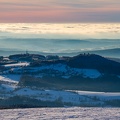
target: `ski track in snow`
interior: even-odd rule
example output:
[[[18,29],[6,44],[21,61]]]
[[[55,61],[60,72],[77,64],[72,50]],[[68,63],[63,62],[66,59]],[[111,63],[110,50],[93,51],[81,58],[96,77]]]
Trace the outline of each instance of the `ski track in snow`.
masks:
[[[13,74],[15,75],[9,74],[5,75],[0,75],[0,81],[2,81],[12,83],[18,83],[18,82],[20,79],[21,75],[17,75]]]
[[[6,67],[15,67],[28,66],[30,64],[26,62],[22,63],[9,64],[3,65]]]
[[[31,120],[120,120],[120,108],[86,108],[76,107],[73,107],[69,108],[38,108],[22,109],[12,109],[4,110],[0,110],[0,120]]]

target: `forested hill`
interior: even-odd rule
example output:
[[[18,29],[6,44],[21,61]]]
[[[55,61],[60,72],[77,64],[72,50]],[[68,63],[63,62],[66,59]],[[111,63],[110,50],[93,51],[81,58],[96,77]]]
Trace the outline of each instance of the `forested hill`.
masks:
[[[81,68],[97,69],[98,70],[103,73],[118,74],[120,74],[120,63],[114,61],[103,57],[98,55],[92,54],[82,54],[75,56],[69,59],[67,63],[70,67]]]

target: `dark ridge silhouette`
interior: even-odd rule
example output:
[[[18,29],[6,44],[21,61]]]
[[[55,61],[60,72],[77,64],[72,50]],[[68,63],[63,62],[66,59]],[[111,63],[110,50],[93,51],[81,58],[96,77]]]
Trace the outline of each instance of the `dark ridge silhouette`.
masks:
[[[85,54],[84,52],[84,54],[80,54],[76,56],[72,57],[66,57],[64,56],[62,57],[55,55],[44,56],[39,54],[31,54],[28,53],[24,54],[19,54],[11,55],[8,57],[9,59],[8,61],[4,61],[3,58],[0,60],[0,65],[10,64],[23,61],[28,62],[29,62],[31,67],[46,65],[57,64],[62,63],[60,64],[65,64],[71,67],[76,68],[81,68],[92,69],[96,69],[100,72],[102,73],[113,74],[120,75],[120,62],[115,61],[108,58],[103,57],[99,55],[93,54],[88,54],[90,53]]]
[[[24,54],[19,54],[11,55],[10,54],[9,59],[17,59],[29,57],[32,58],[37,57],[38,58],[45,59],[45,56],[37,54],[31,54],[28,53]]]
[[[102,73],[113,74],[120,75],[120,63],[113,60],[111,60],[108,58],[103,57],[99,55],[93,54],[89,54],[89,53],[87,54],[83,53],[85,54],[80,54],[76,56],[72,57],[58,57],[60,58],[55,60],[55,59],[48,60],[48,59],[41,61],[37,61],[31,62],[31,66],[33,67],[35,66],[48,65],[53,64],[57,64],[61,63],[62,64],[66,64],[71,67],[76,68],[81,68],[92,69],[96,69]]]
[[[75,56],[68,60],[67,64],[71,67],[79,68],[83,68],[96,69],[103,73],[118,74],[120,74],[120,63],[114,61],[103,57],[98,55],[93,54],[89,54],[89,53],[87,54],[80,54],[76,56]]]

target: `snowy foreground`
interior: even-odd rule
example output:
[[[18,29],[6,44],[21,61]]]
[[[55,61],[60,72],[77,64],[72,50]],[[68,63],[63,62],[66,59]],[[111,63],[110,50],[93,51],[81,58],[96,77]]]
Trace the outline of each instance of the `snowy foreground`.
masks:
[[[0,110],[0,119],[3,120],[28,120],[26,119],[33,120],[74,120],[72,119],[77,120],[120,120],[120,108],[83,108],[73,107],[71,108],[45,108],[23,109],[14,109],[4,110]]]

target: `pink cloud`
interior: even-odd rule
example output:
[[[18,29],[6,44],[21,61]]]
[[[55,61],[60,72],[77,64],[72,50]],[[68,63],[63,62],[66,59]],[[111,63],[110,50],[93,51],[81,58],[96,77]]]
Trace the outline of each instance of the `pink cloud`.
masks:
[[[116,22],[116,21],[120,22],[120,17],[118,17],[120,12],[120,2],[117,0],[105,0],[107,1],[101,0],[91,0],[87,1],[83,0],[74,0],[76,1],[70,0],[63,1],[59,0],[20,0],[22,1],[14,0],[9,0],[11,1],[5,0],[0,0],[0,22],[85,22],[83,21],[88,22],[99,22],[109,21],[107,22],[111,21]],[[98,18],[103,17],[100,19]],[[114,16],[114,20],[113,18]]]

